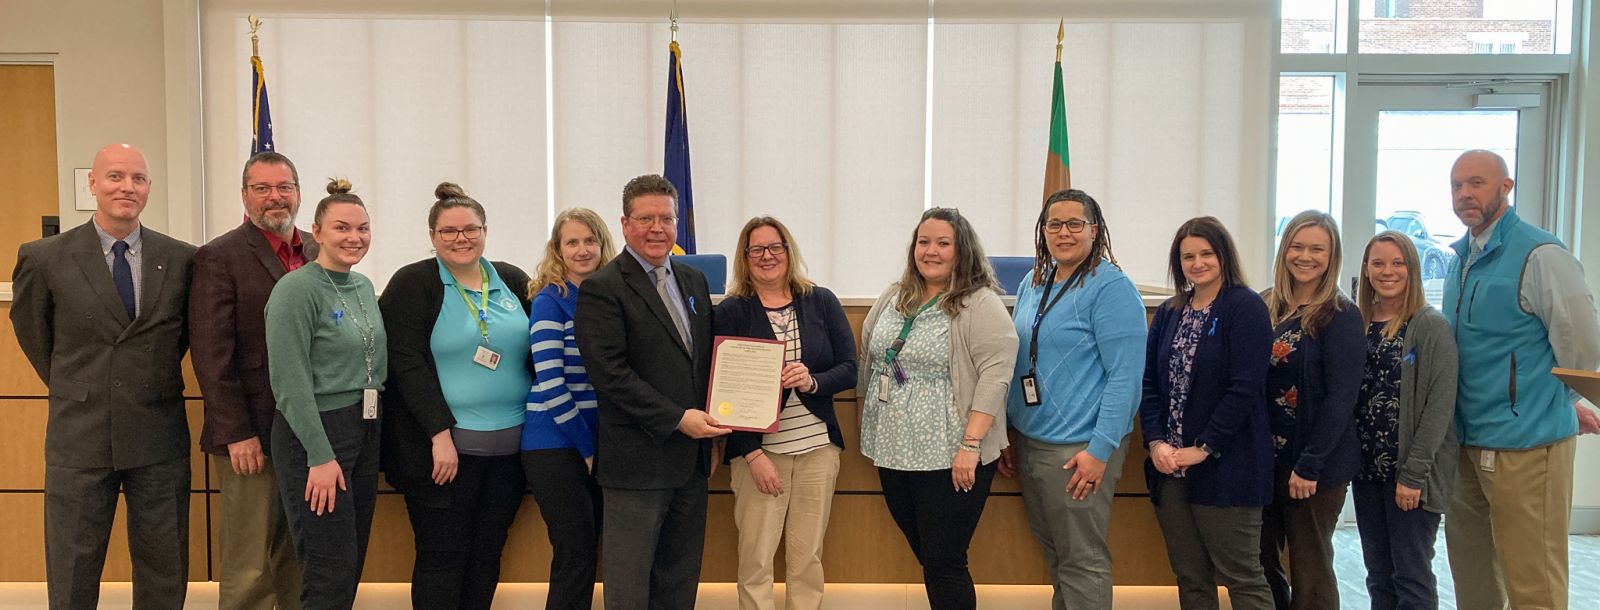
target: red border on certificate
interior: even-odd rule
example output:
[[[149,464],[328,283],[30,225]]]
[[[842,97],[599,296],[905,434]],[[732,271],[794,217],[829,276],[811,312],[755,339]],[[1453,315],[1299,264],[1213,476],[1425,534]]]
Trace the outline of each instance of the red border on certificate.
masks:
[[[784,342],[772,339],[767,339],[732,336],[716,336],[714,340],[710,371],[705,402],[707,412],[716,418],[716,413],[711,402],[711,392],[715,385],[715,377],[717,354],[723,343],[728,341],[761,343],[782,345]],[[773,400],[772,424],[765,428],[760,428],[722,425],[718,424],[720,428],[738,431],[768,433],[777,431],[783,396],[780,382],[780,390]]]

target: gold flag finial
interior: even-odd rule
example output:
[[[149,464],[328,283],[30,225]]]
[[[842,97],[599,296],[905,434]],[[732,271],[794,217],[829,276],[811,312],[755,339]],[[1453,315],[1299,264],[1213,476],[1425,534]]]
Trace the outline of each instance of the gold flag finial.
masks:
[[[1061,61],[1062,55],[1064,35],[1064,16],[1058,25],[1058,42],[1056,46],[1056,62],[1059,63]]]
[[[262,25],[262,21],[253,15],[248,15],[247,20],[250,26],[250,35],[252,47],[252,56],[259,56],[259,42],[258,31]]]

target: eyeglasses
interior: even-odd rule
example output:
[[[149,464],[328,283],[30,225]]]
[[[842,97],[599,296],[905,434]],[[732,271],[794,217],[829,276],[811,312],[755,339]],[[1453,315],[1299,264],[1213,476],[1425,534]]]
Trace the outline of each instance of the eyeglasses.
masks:
[[[446,227],[433,230],[434,234],[444,241],[451,242],[458,240],[461,236],[469,240],[475,240],[481,237],[485,228],[484,226],[473,225],[464,228]]]
[[[258,197],[265,196],[275,191],[280,195],[285,196],[289,196],[295,194],[298,190],[298,185],[294,183],[285,183],[276,185],[260,184],[253,184],[246,186],[250,193]]]
[[[1076,234],[1082,233],[1087,226],[1097,224],[1080,219],[1072,219],[1065,221],[1061,221],[1052,219],[1045,223],[1044,228],[1047,233],[1059,233],[1064,227],[1069,233]]]
[[[676,226],[677,217],[673,216],[635,216],[628,219],[633,222],[648,227],[652,227],[656,225],[671,226]]]
[[[774,257],[783,256],[787,250],[787,244],[781,243],[776,243],[764,246],[760,245],[750,246],[746,248],[746,252],[749,258],[754,259],[762,258],[766,254],[770,254]]]

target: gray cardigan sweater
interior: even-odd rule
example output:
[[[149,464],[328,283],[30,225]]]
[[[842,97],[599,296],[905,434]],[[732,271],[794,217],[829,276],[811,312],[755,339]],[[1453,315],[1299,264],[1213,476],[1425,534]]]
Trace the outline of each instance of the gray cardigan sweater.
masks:
[[[1403,342],[1398,423],[1398,458],[1396,481],[1409,487],[1421,489],[1421,507],[1427,511],[1443,514],[1457,488],[1459,447],[1455,431],[1455,401],[1458,373],[1457,350],[1453,334],[1447,320],[1433,307],[1425,306],[1411,317]]]
[[[980,463],[987,464],[998,458],[1008,443],[1006,432],[1006,396],[1009,389],[1017,354],[1018,338],[1012,319],[997,293],[989,290],[980,290],[967,298],[963,308],[950,322],[950,372],[955,403],[960,410],[986,413],[994,416],[994,422],[980,444]],[[871,343],[873,327],[885,309],[891,308],[900,286],[898,282],[890,285],[875,302],[863,323],[858,371],[857,398],[862,402],[874,395],[871,376],[872,358],[883,358],[882,354],[869,354],[865,351]]]

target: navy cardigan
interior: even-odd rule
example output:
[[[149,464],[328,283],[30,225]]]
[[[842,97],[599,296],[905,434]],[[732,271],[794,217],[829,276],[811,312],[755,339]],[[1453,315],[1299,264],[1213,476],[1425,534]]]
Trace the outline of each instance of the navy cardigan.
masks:
[[[795,298],[797,319],[800,325],[801,347],[801,360],[817,380],[817,391],[812,394],[800,393],[801,401],[811,413],[824,422],[831,442],[843,449],[844,443],[834,406],[834,394],[854,388],[857,380],[857,361],[856,342],[841,303],[830,290],[817,286],[806,295]],[[758,297],[728,297],[717,306],[713,318],[714,335],[767,339],[776,339],[765,311]],[[744,455],[761,447],[762,433],[734,432],[727,441],[724,462]],[[788,402],[788,390],[782,400]]]
[[[1298,374],[1295,432],[1284,455],[1285,464],[1302,478],[1318,482],[1318,492],[1348,485],[1360,468],[1360,447],[1355,422],[1358,394],[1363,380],[1367,349],[1365,325],[1356,303],[1339,295],[1341,308],[1315,336],[1306,333],[1296,348],[1301,352],[1301,368]]]
[[[1184,413],[1184,446],[1208,445],[1217,455],[1187,469],[1187,500],[1192,504],[1223,507],[1268,505],[1272,498],[1274,455],[1263,396],[1272,335],[1266,306],[1258,294],[1243,285],[1222,289],[1212,306],[1194,356],[1190,391]],[[1172,299],[1156,310],[1148,338],[1143,394],[1139,412],[1145,444],[1166,439],[1170,387],[1168,367],[1182,311]],[[1159,484],[1165,477],[1146,459],[1146,477],[1153,501],[1159,503]]]

